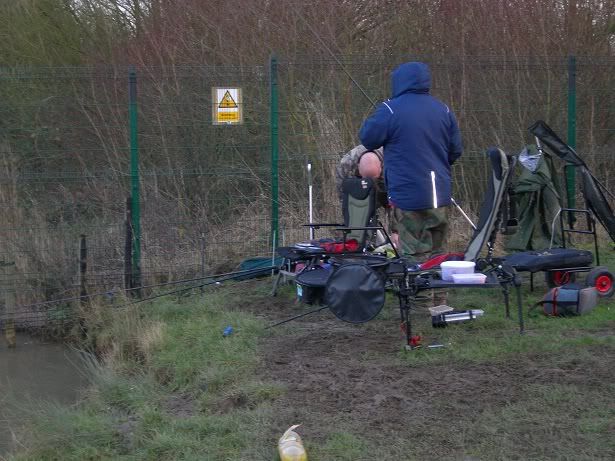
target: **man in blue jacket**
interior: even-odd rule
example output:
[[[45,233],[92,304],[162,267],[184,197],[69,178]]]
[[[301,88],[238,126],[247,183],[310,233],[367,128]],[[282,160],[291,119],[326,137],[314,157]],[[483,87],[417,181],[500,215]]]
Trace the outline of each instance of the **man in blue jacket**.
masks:
[[[428,66],[420,62],[409,62],[399,66],[392,74],[392,98],[380,104],[362,126],[359,135],[362,145],[371,150],[384,146],[384,175],[390,203],[395,209],[396,225],[393,231],[399,233],[397,246],[406,254],[412,255],[419,261],[427,259],[431,255],[445,251],[445,246],[448,228],[447,210],[451,202],[452,179],[451,166],[461,155],[463,150],[460,131],[455,116],[445,104],[429,94],[431,83],[431,74]]]

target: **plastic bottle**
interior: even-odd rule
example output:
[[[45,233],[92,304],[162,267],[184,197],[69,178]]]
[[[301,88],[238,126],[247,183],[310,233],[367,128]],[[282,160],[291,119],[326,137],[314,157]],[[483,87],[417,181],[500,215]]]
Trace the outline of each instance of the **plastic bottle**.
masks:
[[[293,425],[281,437],[278,444],[278,449],[280,461],[307,461],[307,455],[302,443],[300,436],[294,431],[300,425]]]

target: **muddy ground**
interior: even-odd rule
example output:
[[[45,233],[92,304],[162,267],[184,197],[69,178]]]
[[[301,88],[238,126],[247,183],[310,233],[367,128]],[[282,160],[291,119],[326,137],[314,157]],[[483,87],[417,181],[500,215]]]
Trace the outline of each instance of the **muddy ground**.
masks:
[[[536,390],[554,383],[565,389],[567,385],[576,392],[612,392],[615,349],[589,346],[580,360],[576,355],[525,354],[486,363],[454,363],[411,365],[404,357],[399,323],[394,308],[386,306],[390,313],[367,324],[355,326],[338,321],[327,311],[298,320],[276,330],[264,340],[265,357],[260,371],[262,379],[276,382],[288,390],[273,403],[280,426],[272,429],[271,438],[289,423],[302,423],[302,436],[314,446],[324,446],[334,432],[350,433],[369,446],[364,459],[405,459],[486,459],[493,456],[503,459],[558,459],[563,452],[583,443],[583,436],[576,440],[575,428],[571,426],[567,446],[558,448],[559,432],[568,430],[566,421],[555,421],[552,437],[541,425],[542,418],[533,418],[530,413],[499,425],[507,408],[531,412],[532,400],[527,405],[523,399],[536,398]],[[274,298],[257,312],[268,321],[279,320],[307,309],[286,298]],[[519,425],[519,418],[523,423],[509,434],[511,424]],[[533,430],[537,436],[547,440],[534,440]],[[501,448],[497,447],[499,440],[506,440]],[[589,458],[599,458],[597,450]],[[542,412],[538,402],[535,412]],[[517,443],[509,438],[522,438]],[[579,451],[577,459],[584,459]],[[614,334],[612,330],[602,334]]]

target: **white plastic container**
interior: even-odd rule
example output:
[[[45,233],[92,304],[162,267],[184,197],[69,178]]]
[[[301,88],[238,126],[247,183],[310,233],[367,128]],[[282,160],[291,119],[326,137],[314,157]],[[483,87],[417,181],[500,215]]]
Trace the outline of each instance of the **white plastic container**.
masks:
[[[453,282],[453,274],[474,274],[475,263],[471,261],[446,261],[440,264],[442,272],[442,280],[444,281]]]
[[[470,274],[453,274],[453,280],[455,284],[484,284],[486,280],[486,275],[481,273],[474,273]]]

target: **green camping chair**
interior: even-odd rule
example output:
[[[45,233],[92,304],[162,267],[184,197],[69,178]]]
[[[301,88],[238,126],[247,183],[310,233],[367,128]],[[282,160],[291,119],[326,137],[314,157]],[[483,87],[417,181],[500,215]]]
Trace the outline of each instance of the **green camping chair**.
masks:
[[[381,231],[386,234],[376,215],[376,188],[372,179],[351,177],[345,179],[342,185],[342,208],[344,223],[313,223],[303,225],[313,229],[332,228],[343,233],[343,239],[326,239],[331,241],[323,242],[315,240],[288,247],[280,247],[276,251],[283,259],[273,284],[272,295],[276,295],[278,287],[282,279],[295,279],[297,264],[310,265],[334,255],[354,253],[362,253],[373,247],[377,232]]]

